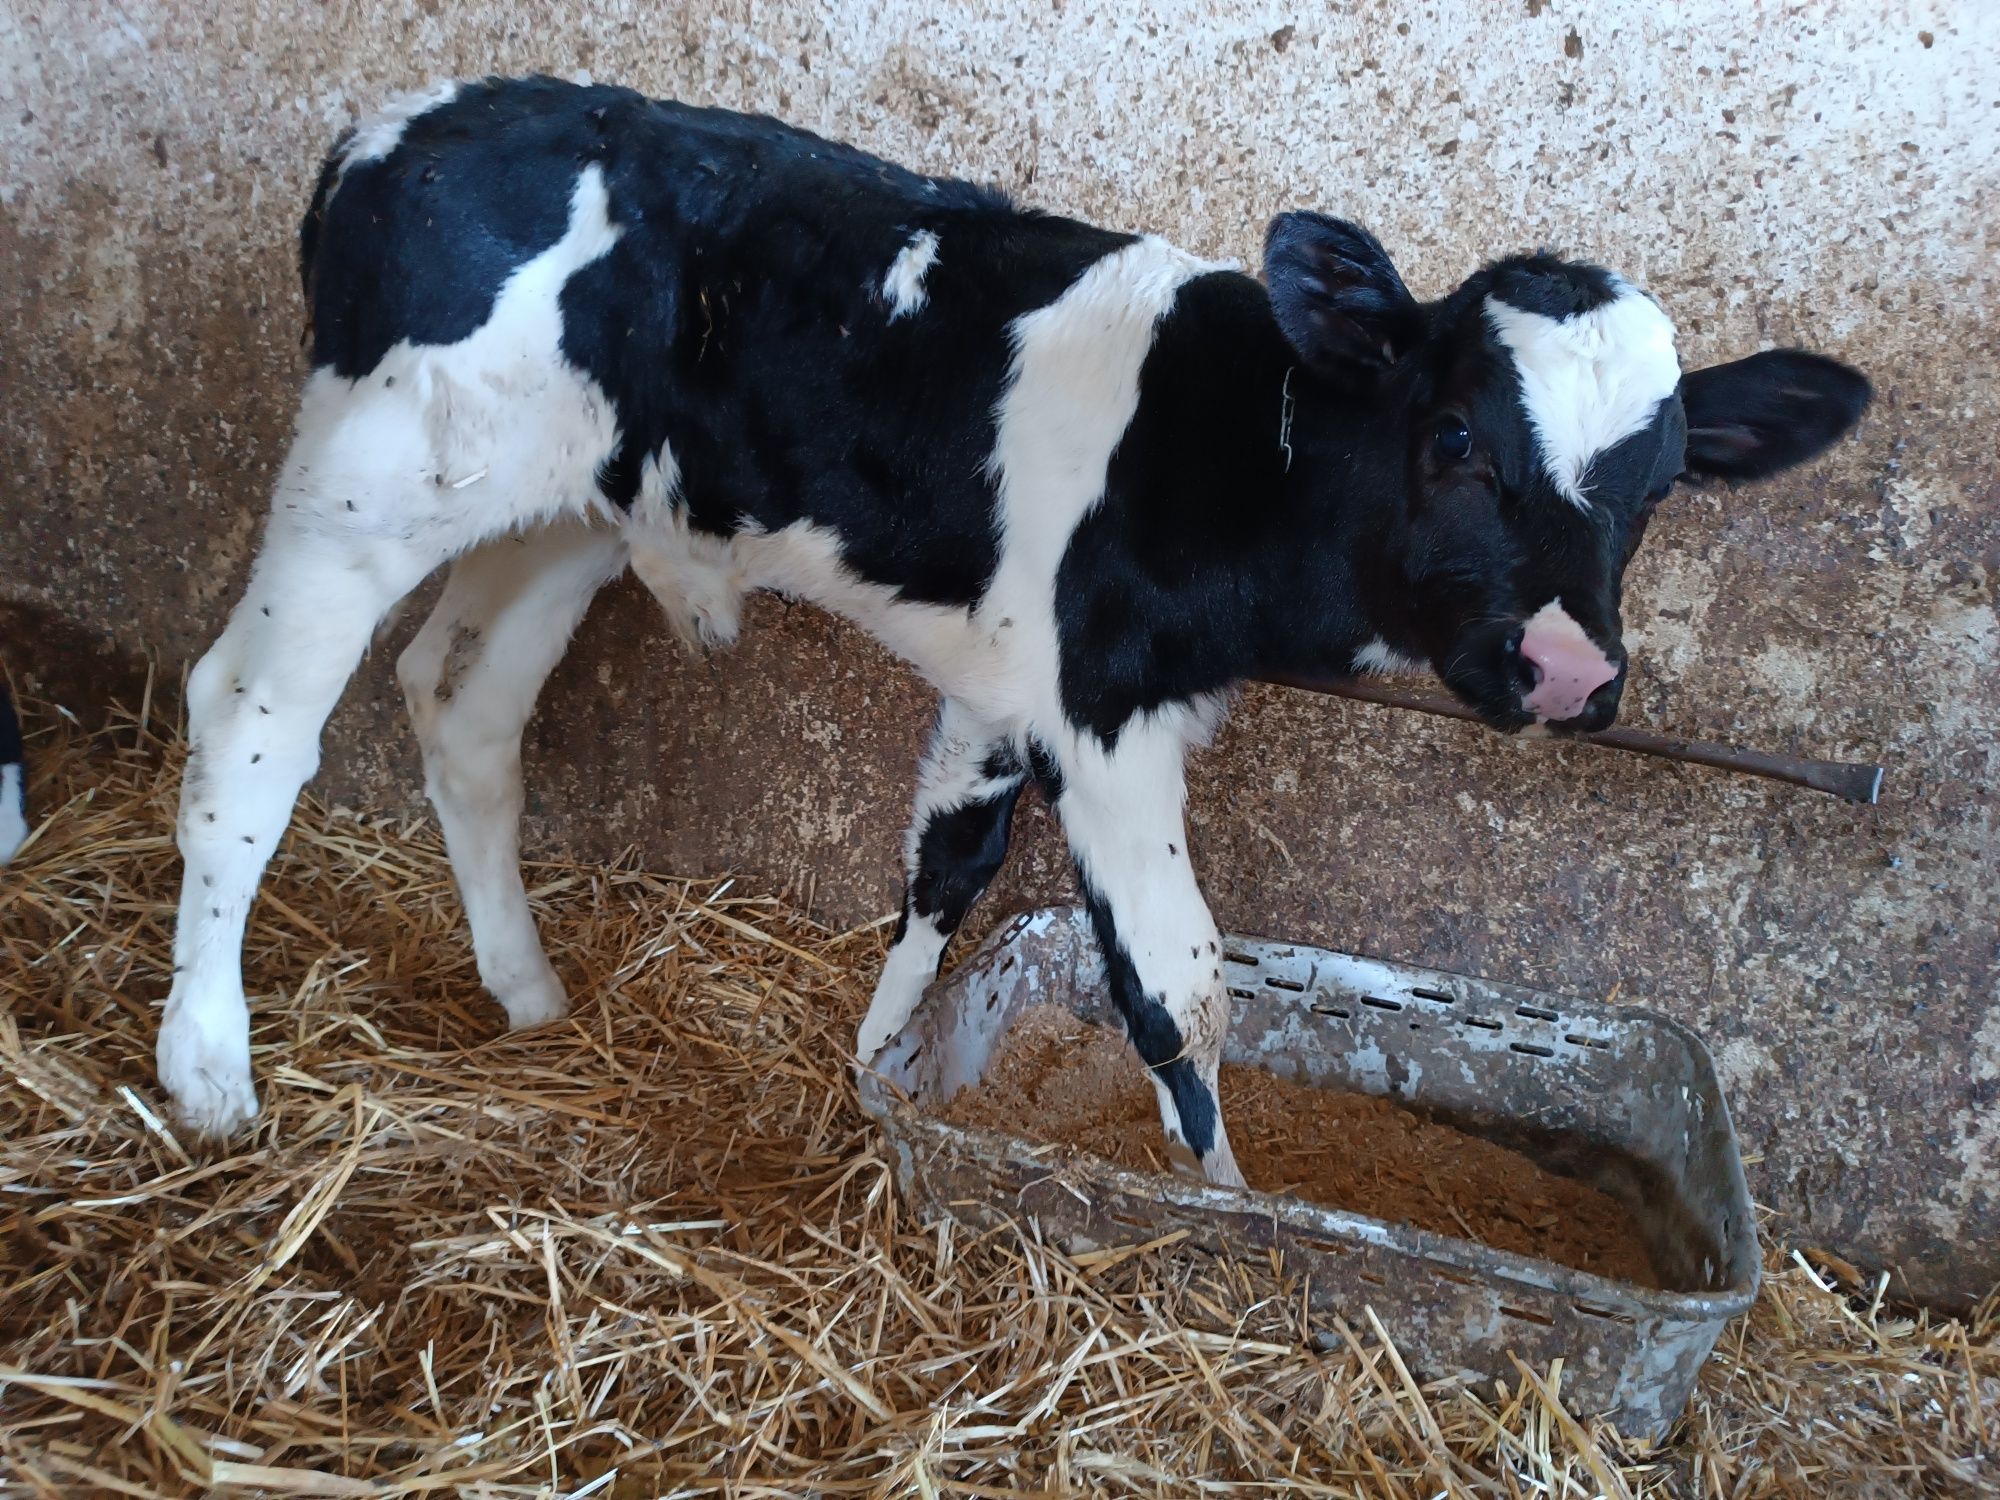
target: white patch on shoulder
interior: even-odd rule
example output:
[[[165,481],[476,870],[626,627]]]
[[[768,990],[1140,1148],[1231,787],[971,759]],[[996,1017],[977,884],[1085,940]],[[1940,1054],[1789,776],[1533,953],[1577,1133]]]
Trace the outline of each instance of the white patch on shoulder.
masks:
[[[9,763],[0,767],[0,864],[6,863],[25,841],[29,830],[26,819],[22,767],[19,763]]]
[[[386,157],[396,148],[409,122],[433,109],[448,103],[456,97],[461,85],[454,79],[431,84],[427,89],[402,93],[393,97],[379,110],[359,123],[338,168],[336,183],[354,166]]]
[[[1544,466],[1556,488],[1576,507],[1588,510],[1590,502],[1581,482],[1593,457],[1644,427],[1660,402],[1674,392],[1680,377],[1672,323],[1660,307],[1638,289],[1615,277],[1620,294],[1610,303],[1560,321],[1489,297],[1483,307],[1487,323],[1512,355],[1519,373],[1528,420],[1538,439]]]
[[[1353,670],[1358,673],[1401,675],[1420,673],[1428,670],[1428,664],[1416,658],[1407,656],[1377,637],[1356,650],[1353,660]]]
[[[923,284],[925,276],[937,258],[939,243],[937,235],[928,229],[917,232],[895,258],[883,279],[881,294],[890,307],[888,321],[893,322],[902,317],[916,314],[927,304],[928,296]]]
[[[996,408],[997,442],[987,464],[998,488],[1001,541],[1000,565],[981,607],[981,616],[1008,631],[1021,668],[1002,697],[971,700],[997,717],[1032,720],[1051,728],[1063,722],[1056,693],[1059,675],[1054,596],[1056,574],[1071,534],[1103,497],[1110,459],[1138,408],[1140,371],[1153,345],[1156,326],[1186,282],[1218,268],[1150,235],[1094,262],[1055,302],[1017,318],[1010,329],[1014,355],[1008,386]]]

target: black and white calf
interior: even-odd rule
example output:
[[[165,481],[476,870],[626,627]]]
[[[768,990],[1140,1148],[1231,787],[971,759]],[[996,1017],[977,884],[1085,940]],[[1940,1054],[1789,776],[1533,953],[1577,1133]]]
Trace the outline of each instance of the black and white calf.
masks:
[[[194,1125],[227,1130],[255,1112],[238,947],[258,879],[316,757],[322,723],[386,610],[441,563],[454,562],[442,600],[399,664],[486,985],[518,1026],[562,1015],[566,998],[534,932],[517,865],[520,734],[536,695],[595,591],[630,565],[689,635],[729,641],[748,590],[779,590],[851,616],[917,667],[945,700],[915,796],[903,923],[857,1043],[864,1060],[899,1026],[1003,856],[1015,799],[1032,778],[1059,810],[1130,1033],[1157,1086],[1166,1129],[1216,1181],[1238,1181],[1213,1092],[1226,1015],[1216,930],[1192,875],[1183,820],[1183,755],[1213,725],[1230,684],[1263,671],[1340,675],[1408,660],[1429,664],[1498,730],[1609,723],[1623,683],[1619,578],[1652,508],[1683,474],[1757,476],[1817,454],[1853,423],[1868,394],[1859,375],[1811,354],[1773,353],[1683,376],[1666,314],[1619,276],[1541,255],[1497,261],[1439,302],[1417,303],[1365,231],[1315,214],[1286,214],[1270,228],[1263,282],[1162,242],[1017,208],[993,191],[910,172],[770,120],[653,101],[620,89],[531,80],[452,85],[400,102],[335,145],[301,235],[314,364],[261,551],[241,605],[190,681],[192,747],[178,832],[187,874],[159,1058],[164,1083]]]

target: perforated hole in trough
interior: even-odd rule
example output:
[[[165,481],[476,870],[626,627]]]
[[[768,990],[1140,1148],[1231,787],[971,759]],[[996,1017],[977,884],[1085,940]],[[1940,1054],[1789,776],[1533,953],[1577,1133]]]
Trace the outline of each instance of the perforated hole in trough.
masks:
[[[1369,995],[1363,997],[1362,1003],[1367,1006],[1378,1009],[1390,1011],[1400,1011],[1404,1008],[1401,1002],[1381,997]]]
[[[1416,998],[1444,1005],[1451,1005],[1455,1003],[1454,997],[1448,993],[1425,987],[1413,987],[1410,993]]]
[[[1554,1320],[1551,1316],[1535,1311],[1502,1304],[1497,1309],[1502,1315],[1522,1322],[1542,1327],[1554,1327]]]
[[[1563,1039],[1567,1043],[1580,1048],[1610,1049],[1612,1044],[1607,1039],[1575,1034],[1566,1034]]]
[[[1515,1042],[1510,1044],[1510,1050],[1517,1053],[1544,1058],[1550,1058],[1555,1055],[1553,1049],[1547,1047],[1525,1042]]]
[[[1501,1022],[1480,1016],[1466,1015],[1461,1018],[1464,1025],[1478,1029],[1497,1032],[1504,1029]]]
[[[1634,1324],[1634,1319],[1627,1315],[1580,1302],[1571,1304],[1576,1312],[1583,1315],[1627,1326]]]
[[[1332,1017],[1344,1020],[1352,1020],[1352,1011],[1327,1001],[1317,1001],[1310,1007],[1315,1014]]]
[[[1560,1019],[1558,1012],[1527,1004],[1521,1004],[1516,1007],[1515,1013],[1519,1016],[1526,1018],[1549,1021],[1556,1021]]]
[[[1261,961],[1252,956],[1239,951],[1225,949],[1224,958],[1228,962],[1249,967],[1258,967]]]
[[[1356,1247],[1342,1242],[1318,1239],[1301,1236],[1296,1241],[1301,1247],[1323,1253],[1344,1256],[1356,1253]]]
[[[1275,976],[1267,976],[1263,983],[1268,987],[1295,993],[1303,993],[1306,988],[1304,983]]]

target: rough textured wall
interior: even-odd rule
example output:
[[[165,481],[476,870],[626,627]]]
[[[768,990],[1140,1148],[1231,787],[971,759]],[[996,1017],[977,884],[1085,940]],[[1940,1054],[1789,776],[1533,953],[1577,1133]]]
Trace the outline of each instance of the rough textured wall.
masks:
[[[1271,690],[1252,690],[1193,778],[1194,842],[1223,923],[1666,1010],[1711,1038],[1739,1115],[1757,1194],[1807,1234],[1937,1294],[1982,1292],[2000,1273],[2000,902],[1996,902],[1996,357],[2000,13],[1987,4],[1762,7],[1517,0],[1507,6],[1086,5],[1077,0],[852,3],[831,21],[804,3],[291,5],[272,0],[104,6],[0,7],[1,628],[12,669],[82,707],[123,686],[142,647],[180,666],[210,638],[242,579],[302,368],[291,238],[314,160],[334,131],[391,89],[486,70],[575,72],[695,99],[769,110],[913,163],[994,180],[1043,205],[1168,234],[1199,253],[1252,258],[1273,211],[1315,205],[1369,222],[1428,296],[1499,251],[1544,243],[1599,259],[1649,284],[1677,316],[1690,365],[1794,340],[1843,354],[1875,376],[1881,399],[1857,437],[1812,469],[1760,490],[1684,492],[1657,521],[1632,582],[1630,723],[1889,766],[1878,809],[1594,750],[1506,744],[1472,729]],[[725,661],[687,660],[626,588],[599,603],[530,738],[534,844],[606,853],[635,841],[661,866],[815,880],[821,908],[844,920],[885,911],[927,693],[854,633],[806,610],[760,605],[749,642]],[[342,798],[399,806],[419,784],[382,651],[331,724],[325,785]],[[1024,815],[1016,867],[976,922],[1067,885],[1049,818]]]

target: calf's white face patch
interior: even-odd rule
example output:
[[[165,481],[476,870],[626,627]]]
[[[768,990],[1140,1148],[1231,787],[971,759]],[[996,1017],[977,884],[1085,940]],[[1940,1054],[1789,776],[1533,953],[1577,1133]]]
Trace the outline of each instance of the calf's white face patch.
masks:
[[[1488,325],[1513,358],[1519,375],[1523,400],[1546,472],[1558,491],[1577,508],[1587,510],[1591,503],[1582,481],[1594,457],[1647,425],[1660,402],[1676,391],[1680,377],[1672,323],[1658,305],[1636,288],[1618,279],[1619,295],[1594,309],[1559,320],[1489,296],[1483,309]]]

